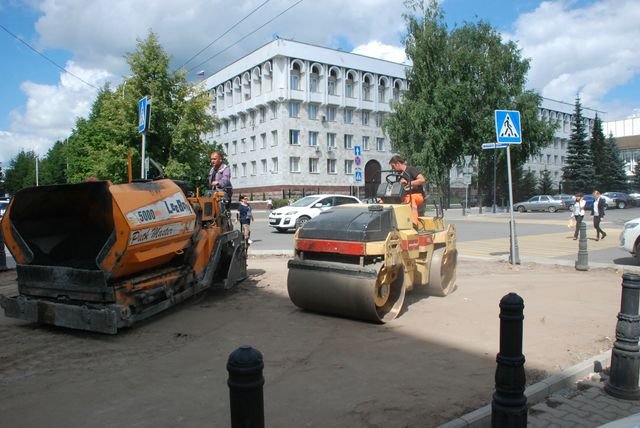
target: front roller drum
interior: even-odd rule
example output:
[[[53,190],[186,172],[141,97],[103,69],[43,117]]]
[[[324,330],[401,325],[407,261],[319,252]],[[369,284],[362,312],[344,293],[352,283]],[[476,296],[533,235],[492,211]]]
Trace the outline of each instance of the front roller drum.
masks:
[[[303,261],[294,258],[288,262],[288,279],[287,286],[290,299],[297,306],[306,310],[376,323],[389,322],[398,316],[404,304],[405,290],[402,266],[387,268],[381,263],[366,267],[346,265],[338,263]]]
[[[457,260],[457,249],[447,249],[445,246],[435,249],[432,257],[429,275],[429,281],[427,289],[427,293],[434,296],[444,297],[451,293],[455,288]]]

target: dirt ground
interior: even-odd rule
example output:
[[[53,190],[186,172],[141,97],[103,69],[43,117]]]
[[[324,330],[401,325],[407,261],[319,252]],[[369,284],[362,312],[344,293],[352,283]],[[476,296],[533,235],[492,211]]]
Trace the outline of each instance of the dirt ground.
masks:
[[[31,324],[0,316],[0,425],[8,427],[228,427],[230,419],[226,364],[229,354],[241,345],[252,345],[264,355],[264,398],[267,427],[433,427],[489,403],[494,386],[495,358],[499,343],[499,301],[508,292],[517,292],[525,301],[524,350],[528,383],[532,383],[610,348],[615,337],[616,318],[620,305],[622,271],[598,270],[580,273],[569,267],[536,265],[513,266],[502,263],[460,260],[456,292],[445,298],[410,297],[405,313],[392,322],[381,326],[300,311],[289,301],[286,289],[286,257],[262,257],[249,259],[250,277],[232,292],[204,294],[115,336],[102,335]],[[8,294],[14,288],[15,271],[0,274],[0,293]]]

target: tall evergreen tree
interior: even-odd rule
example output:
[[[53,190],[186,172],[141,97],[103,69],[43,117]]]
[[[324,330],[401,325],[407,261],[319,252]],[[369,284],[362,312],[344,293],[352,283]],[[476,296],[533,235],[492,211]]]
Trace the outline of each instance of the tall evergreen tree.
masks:
[[[533,196],[537,193],[538,180],[534,171],[528,170],[523,175],[517,188],[517,194],[514,196],[516,200],[524,200],[528,199]]]
[[[5,186],[6,192],[13,194],[22,189],[28,187],[36,186],[36,162],[38,161],[36,153],[32,150],[28,151],[21,150],[17,156],[10,161],[10,168],[6,171]]]
[[[600,117],[596,114],[591,135],[590,146],[591,144],[591,151],[594,168],[594,188],[599,189],[604,189],[609,188],[604,184],[607,180],[607,175],[609,167],[609,160],[606,151],[605,145],[606,147],[605,137],[602,128],[602,123]]]
[[[538,185],[538,194],[551,194],[555,193],[554,191],[553,182],[550,170],[545,169],[541,174]]]
[[[568,143],[566,164],[563,168],[563,191],[567,193],[586,192],[590,193],[594,189],[595,181],[592,157],[589,143],[586,138],[587,134],[586,128],[582,112],[580,98],[578,95],[576,99],[574,113],[572,120],[572,132]]]
[[[628,189],[626,170],[625,164],[620,155],[620,152],[615,139],[611,133],[607,139],[606,138],[604,153],[607,160],[606,168],[604,172],[604,177],[602,185],[602,191],[615,191],[624,192]]]

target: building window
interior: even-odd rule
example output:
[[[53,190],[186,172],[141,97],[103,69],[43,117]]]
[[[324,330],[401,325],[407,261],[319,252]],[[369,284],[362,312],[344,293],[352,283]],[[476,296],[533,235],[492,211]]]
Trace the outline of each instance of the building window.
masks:
[[[253,128],[255,125],[255,111],[253,110],[251,110],[249,114],[250,119],[249,122],[249,126]]]
[[[244,161],[241,165],[241,175],[242,177],[246,177],[247,171],[247,165]]]
[[[271,115],[271,119],[277,119],[278,115],[277,114],[277,104],[275,103],[271,103],[270,106]]]
[[[345,82],[345,96],[349,98],[353,98],[353,82],[351,79],[347,79]]]
[[[335,149],[336,147],[336,134],[334,133],[327,133],[327,148],[331,149]]]
[[[344,163],[344,170],[345,174],[352,175],[353,173],[353,167],[354,161],[352,160],[345,160]]]
[[[259,119],[260,123],[264,123],[266,118],[266,110],[264,106],[261,106],[259,109]]]
[[[344,112],[344,123],[347,124],[351,124],[352,122],[353,113],[353,109],[345,109]]]
[[[271,157],[271,172],[273,173],[277,173],[278,171],[278,159],[277,157],[273,157],[272,159]]]
[[[362,111],[362,125],[367,125],[369,124],[370,112],[368,111]]]
[[[363,100],[368,101],[372,101],[371,94],[371,86],[370,77],[366,75],[362,84],[362,90]]]
[[[229,124],[228,120],[225,119],[223,122],[223,126],[224,134],[227,134],[229,130]]]
[[[254,176],[257,174],[257,165],[256,161],[252,161],[251,164],[251,175]]]
[[[376,140],[376,150],[379,151],[384,151],[385,149],[384,147],[385,139],[381,137],[378,137]]]
[[[348,150],[352,149],[353,147],[353,135],[349,134],[345,134],[344,137],[344,148]]]
[[[309,131],[309,146],[317,146],[318,144],[318,132],[314,131]]]
[[[246,127],[246,115],[244,114],[240,114],[240,128],[243,129]]]
[[[262,173],[265,174],[268,172],[267,164],[267,160],[266,159],[262,159],[261,161]]]
[[[298,157],[290,157],[289,160],[289,166],[290,172],[295,173],[299,173],[300,171],[300,158]]]
[[[319,173],[318,168],[318,158],[309,158],[309,173],[315,174]]]
[[[383,103],[387,102],[386,101],[386,88],[384,85],[384,81],[380,81],[379,83],[378,90],[378,102]]]
[[[557,164],[558,162],[558,155],[554,155],[554,164]]]
[[[224,147],[225,153],[230,153],[229,150],[229,143],[224,143]]]
[[[299,145],[299,130],[294,129],[290,129],[289,134],[289,141],[290,145]]]
[[[299,117],[300,103],[298,102],[289,102],[289,117],[294,118],[295,118]]]
[[[336,160],[334,159],[327,159],[327,173],[330,174],[336,174]]]
[[[312,74],[310,77],[309,86],[309,88],[310,92],[314,92],[314,93],[318,92],[318,78],[317,76]]]
[[[327,120],[332,122],[336,120],[337,108],[335,107],[330,106],[328,107],[327,108]]]
[[[237,169],[237,164],[233,164],[232,167],[232,177],[235,178],[237,177],[237,173],[238,167]]]
[[[237,119],[236,117],[232,117],[231,122],[232,127],[232,131],[236,131],[237,127]]]
[[[261,147],[259,148],[263,149],[266,148],[266,133],[263,133],[260,135],[261,139]]]
[[[336,95],[337,91],[337,80],[336,76],[332,73],[328,79],[328,94],[331,95]]]
[[[375,121],[376,127],[381,127],[384,119],[384,114],[382,113],[377,113],[375,116]]]
[[[237,152],[237,142],[235,139],[232,143],[232,149],[231,154],[236,154]]]
[[[309,104],[308,107],[308,118],[311,120],[315,120],[317,119],[318,109],[318,105],[316,104]]]
[[[300,65],[298,62],[294,62],[292,65],[290,72],[290,88],[293,90],[300,90],[300,82],[301,70]]]
[[[275,130],[271,132],[271,146],[277,146],[278,144],[278,132],[279,131]]]
[[[364,151],[368,151],[369,149],[369,136],[363,136],[362,139],[362,150]]]
[[[241,139],[241,143],[240,150],[241,148],[241,153],[245,153],[246,151],[246,139],[244,138]]]

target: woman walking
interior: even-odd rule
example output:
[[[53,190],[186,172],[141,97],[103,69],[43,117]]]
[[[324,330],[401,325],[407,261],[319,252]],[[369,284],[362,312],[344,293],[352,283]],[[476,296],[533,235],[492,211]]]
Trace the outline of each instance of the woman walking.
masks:
[[[237,219],[240,223],[242,232],[245,240],[247,244],[251,244],[252,242],[250,238],[250,223],[254,220],[251,208],[248,202],[248,197],[245,195],[240,195],[240,202],[238,206],[238,210]]]
[[[575,196],[576,200],[573,206],[573,215],[575,219],[575,230],[573,240],[577,240],[579,235],[579,231],[585,214],[585,208],[586,202],[583,198],[583,194],[580,193]]]

